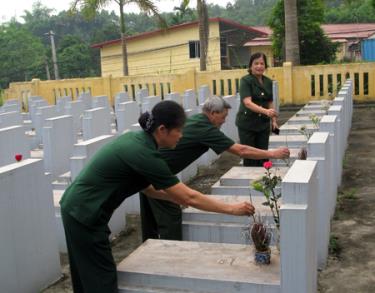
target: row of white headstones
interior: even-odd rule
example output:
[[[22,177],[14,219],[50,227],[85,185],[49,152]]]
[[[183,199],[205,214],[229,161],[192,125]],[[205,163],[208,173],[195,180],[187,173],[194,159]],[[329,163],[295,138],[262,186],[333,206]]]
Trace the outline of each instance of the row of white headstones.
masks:
[[[70,180],[74,179],[84,165],[101,146],[128,129],[133,130],[140,129],[136,122],[140,112],[150,110],[159,101],[161,97],[149,97],[146,89],[138,91],[134,101],[123,92],[116,95],[113,115],[106,96],[92,97],[88,94],[82,94],[76,102],[67,97],[59,99],[56,106],[48,106],[41,97],[29,97],[29,114],[21,113],[18,101],[8,101],[0,110],[0,149],[2,154],[0,164],[1,197],[0,226],[0,256],[5,260],[0,267],[0,290],[6,292],[34,292],[46,286],[60,276],[60,265],[57,250],[65,251],[65,242],[60,221],[56,225],[55,216],[59,220],[58,201]],[[325,263],[329,230],[329,218],[333,213],[337,188],[340,183],[343,156],[350,127],[352,108],[352,86],[350,82],[343,87],[325,116],[321,119],[318,132],[311,137],[308,143],[309,162],[294,164],[283,179],[283,188],[282,227],[290,227],[281,230],[281,272],[289,278],[301,279],[294,276],[315,271],[316,267],[309,261],[314,260]],[[175,93],[169,94],[164,98],[175,100],[183,105],[188,115],[199,112],[201,104],[209,94],[208,87],[201,87],[196,98],[194,92],[190,90],[186,91],[182,97]],[[111,228],[114,233],[118,233],[125,226],[124,213],[139,212],[139,204],[136,194],[122,206],[114,217]],[[199,166],[211,163],[217,157],[213,152],[209,152],[179,174],[180,178],[184,181],[194,176]],[[236,96],[225,97],[233,108],[222,130],[229,136],[237,140],[237,133],[234,123],[238,100]],[[304,195],[291,195],[295,190],[294,186],[301,176],[305,178]],[[184,223],[184,240],[201,240],[193,237],[192,228]],[[303,231],[294,230],[296,223],[292,218],[298,215],[307,221],[299,226]],[[313,244],[314,227],[324,227],[318,232],[325,237],[316,237],[317,243]],[[314,272],[305,282],[311,289],[316,279]],[[305,253],[303,258],[289,257],[288,251]],[[305,106],[304,111],[311,112],[322,105],[314,104]],[[284,141],[291,145],[300,138],[289,135]],[[283,137],[271,137],[271,145],[277,146]],[[25,158],[20,162],[14,164],[14,156],[18,152]],[[110,126],[112,121],[117,121],[117,127]],[[322,196],[307,196],[315,193]],[[35,146],[43,150],[36,151]],[[319,210],[319,214],[310,211]],[[319,254],[318,247],[323,247]],[[284,130],[290,132],[290,127]],[[308,265],[301,270],[304,264]]]
[[[186,242],[178,242],[162,240],[149,240],[118,265],[120,292],[145,292],[154,289],[165,291],[182,292],[186,289],[195,292],[317,292],[317,269],[324,268],[327,259],[330,229],[330,220],[334,212],[338,187],[341,183],[342,162],[351,125],[352,111],[352,83],[348,80],[333,101],[314,101],[307,104],[281,127],[281,135],[270,137],[270,149],[286,144],[291,148],[292,157],[289,163],[275,160],[274,164],[280,166],[278,172],[283,177],[281,189],[282,194],[280,240],[280,255],[273,254],[271,265],[262,267],[254,265],[249,245],[242,245],[245,241],[241,236],[241,229],[250,225],[244,218],[219,215],[200,211],[190,208],[183,211],[183,237]],[[234,167],[212,187],[210,196],[219,197],[229,202],[237,202],[244,199],[248,199],[251,192],[256,210],[272,221],[270,210],[262,205],[264,197],[249,186],[249,182],[263,176],[265,169],[256,167]],[[301,146],[307,147],[307,160],[295,160]],[[314,132],[309,139],[299,133],[302,126]],[[320,116],[318,125],[314,125],[310,115]]]

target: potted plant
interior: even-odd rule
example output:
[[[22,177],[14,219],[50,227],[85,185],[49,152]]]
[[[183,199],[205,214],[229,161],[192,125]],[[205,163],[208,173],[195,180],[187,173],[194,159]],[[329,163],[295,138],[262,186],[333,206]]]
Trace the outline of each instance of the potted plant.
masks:
[[[250,234],[252,240],[255,247],[255,262],[259,264],[270,264],[271,255],[270,244],[271,239],[272,235],[269,228],[268,228],[264,222],[258,220],[253,223],[251,227]]]
[[[264,176],[260,179],[253,182],[252,187],[256,190],[264,194],[266,201],[261,204],[270,207],[276,229],[277,237],[279,234],[280,225],[279,200],[281,197],[281,192],[277,190],[281,182],[281,177],[271,172],[272,164],[271,160],[262,164],[266,171]],[[273,235],[272,230],[272,226],[265,223],[259,214],[257,218],[254,214],[252,217],[254,222],[250,226],[248,235],[252,240],[255,247],[255,261],[259,264],[270,264],[271,253],[270,244]],[[275,240],[277,248],[278,246],[278,237]],[[250,200],[252,203],[252,197],[250,192]]]

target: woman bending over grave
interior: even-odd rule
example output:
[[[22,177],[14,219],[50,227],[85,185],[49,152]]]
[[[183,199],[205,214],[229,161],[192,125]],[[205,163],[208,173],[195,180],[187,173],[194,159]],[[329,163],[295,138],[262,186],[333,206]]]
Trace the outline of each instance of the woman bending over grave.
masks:
[[[228,204],[208,197],[195,190],[191,189],[179,181],[172,173],[158,151],[159,147],[175,147],[182,134],[182,128],[186,119],[183,107],[172,101],[164,101],[157,104],[150,113],[146,112],[138,119],[143,131],[125,133],[99,150],[65,192],[60,202],[62,218],[66,237],[73,287],[74,292],[99,293],[118,292],[116,266],[111,251],[108,223],[115,209],[128,197],[141,190],[148,196],[171,201],[177,204],[189,206],[208,211],[237,215],[250,215],[254,213],[254,208],[248,201],[237,204]]]

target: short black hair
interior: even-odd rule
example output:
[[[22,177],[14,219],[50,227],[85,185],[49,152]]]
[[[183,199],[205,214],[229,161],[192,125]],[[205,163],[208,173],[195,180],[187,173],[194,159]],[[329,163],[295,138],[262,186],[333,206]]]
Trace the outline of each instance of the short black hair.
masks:
[[[266,70],[268,68],[267,59],[266,55],[265,54],[260,52],[255,52],[257,53],[252,54],[249,61],[248,70],[249,74],[251,74],[251,68],[252,64],[254,61],[255,60],[262,57],[264,61]]]

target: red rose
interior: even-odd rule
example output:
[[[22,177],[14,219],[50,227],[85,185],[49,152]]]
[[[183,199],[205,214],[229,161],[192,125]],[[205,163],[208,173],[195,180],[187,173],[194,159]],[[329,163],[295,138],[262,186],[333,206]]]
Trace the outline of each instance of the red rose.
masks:
[[[272,168],[272,162],[270,161],[265,162],[263,163],[263,167],[268,170],[268,169]]]
[[[16,154],[15,156],[15,160],[18,162],[22,160],[22,154]]]

